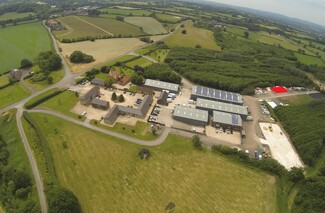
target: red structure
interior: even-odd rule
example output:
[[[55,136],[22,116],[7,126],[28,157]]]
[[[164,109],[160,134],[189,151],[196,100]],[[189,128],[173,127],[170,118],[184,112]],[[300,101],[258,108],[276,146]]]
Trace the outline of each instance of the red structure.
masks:
[[[289,91],[285,88],[287,87],[281,86],[277,86],[269,88],[274,92],[277,93],[284,93]]]

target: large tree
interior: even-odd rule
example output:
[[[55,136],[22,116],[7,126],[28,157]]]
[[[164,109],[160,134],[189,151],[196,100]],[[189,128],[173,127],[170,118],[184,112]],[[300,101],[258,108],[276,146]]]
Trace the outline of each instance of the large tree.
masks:
[[[76,196],[70,191],[64,188],[54,188],[56,189],[51,189],[49,193],[48,205],[49,209],[48,213],[59,213],[57,212],[64,213],[77,213],[81,212],[81,210],[79,202]]]

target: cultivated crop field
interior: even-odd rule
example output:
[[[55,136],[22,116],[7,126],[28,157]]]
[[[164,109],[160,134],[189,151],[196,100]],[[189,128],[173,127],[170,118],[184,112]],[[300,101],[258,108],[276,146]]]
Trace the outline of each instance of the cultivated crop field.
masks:
[[[107,12],[108,14],[125,15],[130,15],[132,14],[134,16],[147,16],[151,14],[151,12],[146,10],[132,9],[122,9],[108,8],[104,8],[99,10],[102,12]]]
[[[104,18],[100,18],[81,16],[68,16],[57,19],[68,29],[67,30],[55,31],[52,32],[59,40],[66,39],[76,39],[89,36],[93,37],[100,36],[117,36],[122,35],[120,36],[126,37],[133,36],[131,37],[138,36],[144,34],[141,29],[133,25],[120,21],[114,19]]]
[[[142,28],[145,33],[153,35],[158,34],[163,34],[167,33],[166,29],[162,26],[160,22],[159,22],[155,19],[151,17],[128,17],[124,18],[124,21],[134,25]]]
[[[155,15],[157,18],[159,20],[163,22],[168,22],[175,23],[179,21],[180,19],[180,17],[173,15],[164,14],[160,13],[156,13]]]
[[[20,61],[25,58],[32,60],[37,57],[39,53],[44,51],[48,51],[52,49],[51,41],[47,31],[43,26],[41,22],[32,22],[34,23],[23,24],[15,26],[12,26],[0,29],[0,48],[1,52],[0,57],[0,63],[1,65],[0,70],[0,74],[11,69],[16,68],[20,66]]]
[[[152,156],[150,160],[140,160],[137,155],[141,147],[137,145],[109,136],[104,135],[51,116],[42,114],[31,114],[37,122],[47,140],[52,153],[54,166],[60,183],[74,192],[78,198],[84,212],[113,212],[117,209],[121,212],[164,212],[166,206],[170,201],[176,204],[175,211],[180,212],[275,212],[276,205],[275,196],[275,179],[269,175],[244,167],[208,151],[196,151],[189,140],[175,136],[169,136],[165,143],[157,147],[151,148]]]
[[[67,59],[68,62],[71,68],[72,72],[78,72],[92,67],[96,65],[101,64],[107,61],[112,60],[140,47],[145,44],[136,38],[116,38],[112,39],[100,39],[93,42],[88,41],[72,43],[62,43],[58,45],[62,48],[62,56],[70,55],[74,50],[79,50],[94,57],[95,61],[91,63],[87,64],[73,64]]]
[[[184,28],[179,28],[176,33],[175,33],[166,39],[165,42],[170,48],[179,47],[189,47],[193,48],[197,45],[201,45],[202,48],[210,49],[215,50],[221,50],[221,49],[216,43],[213,36],[213,32],[208,30],[194,27],[192,22],[186,22]],[[182,34],[181,31],[185,29],[187,32],[186,34]]]
[[[19,13],[15,12],[9,12],[7,13],[6,13],[2,15],[0,15],[0,21],[2,21],[12,19],[24,18],[29,16],[30,15],[35,15],[34,13],[30,12]]]

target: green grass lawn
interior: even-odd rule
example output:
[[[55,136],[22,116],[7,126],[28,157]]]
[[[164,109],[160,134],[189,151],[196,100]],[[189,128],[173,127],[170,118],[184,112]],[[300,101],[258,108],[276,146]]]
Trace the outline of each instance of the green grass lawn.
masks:
[[[302,54],[298,53],[294,53],[295,57],[296,56],[300,62],[305,64],[308,65],[316,64],[321,66],[324,65],[325,65],[323,61],[320,59],[316,57]]]
[[[151,17],[125,17],[124,20],[126,22],[139,27],[143,29],[144,33],[151,34],[149,35],[163,34],[167,33],[166,29],[162,26],[160,22],[159,22],[155,19]]]
[[[15,111],[12,110],[0,116],[0,134],[6,142],[8,151],[9,151],[8,167],[12,167],[17,170],[22,170],[27,172],[30,176],[33,184],[32,191],[33,192],[29,195],[32,201],[33,199],[37,203],[39,203],[38,198],[37,190],[35,185],[33,176],[27,156],[22,142],[20,136],[16,123],[16,116]],[[17,202],[21,207],[26,204],[27,199],[24,199]],[[0,211],[1,213],[1,208]]]
[[[154,59],[160,63],[163,63],[170,50],[166,49],[159,49],[149,54],[150,57]]]
[[[30,15],[35,15],[34,13],[30,12],[19,13],[15,12],[9,12],[7,13],[6,13],[2,15],[0,15],[0,21],[2,21],[12,19],[24,18],[29,16]]]
[[[148,46],[147,46],[143,48],[139,49],[135,51],[137,54],[146,54],[152,50],[154,50],[156,47],[154,45],[150,45]]]
[[[51,40],[47,31],[43,26],[41,22],[34,22],[26,24],[22,24],[15,26],[11,26],[4,28],[0,28],[0,48],[1,52],[0,57],[0,63],[1,65],[0,70],[0,74],[11,69],[16,68],[20,66],[20,61],[25,58],[33,60],[37,57],[39,53],[44,51],[48,51],[52,49],[52,45]]]
[[[47,108],[48,109],[59,112],[67,116],[77,119],[79,119],[78,115],[70,111],[77,103],[79,101],[79,97],[77,97],[75,93],[67,90],[67,91],[64,92],[46,101],[39,105],[39,107]],[[84,117],[80,118],[83,120],[86,118]]]
[[[60,81],[64,76],[64,72],[63,68],[61,69],[56,71],[52,71],[49,76],[51,76],[53,78],[53,82],[52,84],[48,84],[46,80],[39,82],[33,82],[29,79],[25,79],[24,81],[36,91],[39,91],[52,85]]]
[[[158,138],[159,137],[152,134],[152,133],[148,131],[150,128],[150,124],[145,122],[137,121],[136,125],[134,126],[129,125],[120,123],[117,123],[112,127],[98,123],[97,121],[97,125],[93,119],[91,122],[92,125],[97,126],[101,128],[116,132],[132,137],[144,140],[153,140]]]
[[[130,9],[122,9],[108,8],[104,8],[99,10],[102,12],[108,12],[108,14],[124,15],[127,16],[125,15],[130,15],[132,14],[134,16],[140,16],[144,15],[147,16],[151,14],[151,12],[146,10]],[[103,13],[102,15],[104,15]]]
[[[139,27],[120,21],[114,19],[106,18],[82,16],[68,16],[57,19],[62,22],[67,29],[68,30],[54,31],[53,30],[53,34],[59,39],[64,39],[62,38],[70,39],[91,36],[100,36],[107,35],[111,36],[111,34],[116,35],[116,36],[121,35],[125,37],[132,36],[138,36],[144,34]]]
[[[155,15],[159,21],[166,22],[170,22],[175,23],[179,21],[180,19],[180,17],[173,15],[164,14],[160,13],[156,13]]]
[[[192,23],[193,22],[186,22],[184,28],[179,28],[176,33],[170,36],[165,40],[165,44],[167,44],[170,48],[179,47],[189,47],[193,48],[197,45],[199,45],[203,48],[215,50],[221,50],[221,49],[217,44],[214,39],[213,32],[205,29],[199,28],[194,27]],[[181,31],[185,29],[187,32],[187,34],[182,34]]]
[[[141,57],[142,58],[136,59],[125,64],[128,66],[132,68],[136,65],[143,66],[141,67],[146,67],[152,64],[152,62],[145,58]]]
[[[282,97],[278,99],[288,104],[293,105],[300,105],[308,103],[314,99],[309,95],[305,94],[300,95],[292,96]]]
[[[12,85],[11,85],[0,90],[0,109],[5,108],[5,107],[17,102],[29,96],[30,94],[28,90],[23,87],[20,83],[16,83]]]
[[[104,64],[107,66],[112,66],[116,64],[118,62],[123,62],[135,59],[137,56],[131,55],[125,55],[119,58],[109,62],[110,63]]]
[[[198,151],[193,148],[190,140],[176,136],[170,135],[161,146],[149,148],[153,156],[148,160],[139,160],[138,153],[142,146],[140,146],[78,126],[50,115],[38,114],[31,115],[36,120],[50,147],[55,168],[60,184],[72,190],[79,200],[81,204],[83,212],[115,212],[118,208],[118,212],[165,212],[165,206],[170,202],[174,202],[176,206],[174,210],[180,212],[276,212],[275,188],[275,178],[231,161],[209,151]]]
[[[9,82],[8,74],[3,74],[5,75],[0,76],[0,87],[8,84]]]

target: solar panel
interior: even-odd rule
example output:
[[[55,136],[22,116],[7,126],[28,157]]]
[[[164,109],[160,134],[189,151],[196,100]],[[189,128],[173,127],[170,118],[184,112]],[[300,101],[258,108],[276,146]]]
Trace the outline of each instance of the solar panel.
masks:
[[[239,123],[238,120],[238,116],[233,114],[231,114],[232,118],[232,124],[238,124]]]
[[[231,100],[229,101],[233,100],[233,98],[232,93],[228,92],[227,93],[227,100]]]
[[[210,97],[213,97],[214,91],[214,89],[210,88],[208,88],[209,93],[208,93]]]
[[[197,85],[196,94],[201,94],[202,87],[198,86]]]
[[[238,101],[238,95],[234,93],[233,94],[233,99],[234,101]]]
[[[226,96],[226,92],[225,91],[221,91],[221,97],[219,98],[224,99],[226,99],[225,94]]]
[[[207,88],[202,88],[202,95],[207,96],[207,92],[208,92]]]
[[[220,90],[216,90],[215,92],[215,96],[216,98],[220,98]]]

